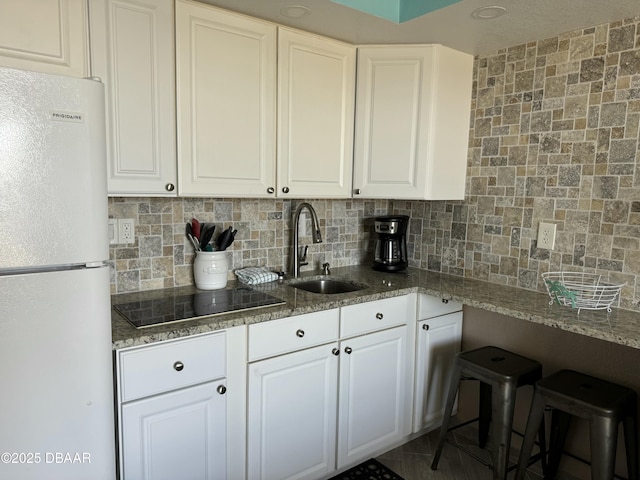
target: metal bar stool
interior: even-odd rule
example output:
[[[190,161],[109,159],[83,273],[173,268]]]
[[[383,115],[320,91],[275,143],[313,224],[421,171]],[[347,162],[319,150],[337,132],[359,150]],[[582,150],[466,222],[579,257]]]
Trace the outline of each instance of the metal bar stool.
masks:
[[[488,464],[476,456],[471,456],[492,468],[494,480],[504,480],[509,470],[508,463],[517,387],[525,385],[532,385],[542,377],[542,365],[538,362],[494,346],[486,346],[479,349],[458,353],[454,364],[444,416],[438,440],[438,444],[431,468],[436,470],[449,431],[479,419],[479,443],[481,448],[485,447],[491,423],[492,442],[491,457],[492,463]],[[474,379],[480,381],[479,418],[464,423],[455,427],[449,428],[450,419],[461,379]],[[540,451],[544,452],[546,448],[544,423],[540,423],[539,432]],[[538,454],[532,459],[531,463],[542,457],[545,470],[544,455]],[[449,442],[469,454],[462,446]]]
[[[538,424],[542,421],[545,407],[553,407],[548,470],[548,478],[555,478],[558,468],[571,418],[575,416],[588,420],[590,425],[591,473],[592,480],[610,480],[614,478],[615,462],[619,423],[623,422],[627,459],[628,476],[630,480],[639,480],[637,424],[637,397],[636,392],[628,388],[594,377],[571,370],[562,370],[537,382],[533,401],[524,437],[516,479],[523,479],[527,466],[523,463],[531,450]]]

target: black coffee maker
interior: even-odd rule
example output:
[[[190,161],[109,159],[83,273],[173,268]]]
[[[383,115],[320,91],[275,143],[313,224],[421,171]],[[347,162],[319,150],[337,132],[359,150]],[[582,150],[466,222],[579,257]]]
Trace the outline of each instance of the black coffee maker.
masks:
[[[386,216],[376,217],[374,221],[375,225],[375,231],[377,235],[374,258],[373,269],[381,271],[391,272],[402,271],[408,266],[407,253],[406,234],[409,221],[409,217],[405,215]]]

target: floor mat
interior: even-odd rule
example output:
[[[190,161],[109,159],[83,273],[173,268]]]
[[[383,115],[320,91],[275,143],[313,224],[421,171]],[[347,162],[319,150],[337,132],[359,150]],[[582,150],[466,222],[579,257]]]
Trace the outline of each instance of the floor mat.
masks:
[[[404,480],[403,478],[392,471],[373,458],[372,458],[342,473],[331,478],[330,480]]]

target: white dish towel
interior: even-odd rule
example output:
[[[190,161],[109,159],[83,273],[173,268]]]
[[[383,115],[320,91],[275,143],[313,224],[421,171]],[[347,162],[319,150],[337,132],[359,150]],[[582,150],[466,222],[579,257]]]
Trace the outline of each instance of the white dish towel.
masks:
[[[278,274],[265,267],[248,267],[246,268],[239,269],[234,272],[240,282],[249,285],[255,285],[263,283],[267,283],[278,279]]]

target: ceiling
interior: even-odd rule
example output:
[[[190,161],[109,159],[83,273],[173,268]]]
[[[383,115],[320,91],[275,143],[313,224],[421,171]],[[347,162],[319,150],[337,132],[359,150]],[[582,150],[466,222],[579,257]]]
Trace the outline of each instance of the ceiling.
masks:
[[[357,11],[328,0],[199,0],[202,2],[355,44],[373,44],[380,43],[395,44],[438,43],[472,54],[486,54],[502,48],[551,37],[561,33],[640,15],[640,0],[462,0],[454,4],[400,24]],[[507,8],[507,13],[496,18],[480,20],[472,18],[471,14],[477,9],[489,5]],[[287,5],[300,5],[312,10],[309,14],[300,18],[286,18],[279,12]]]

